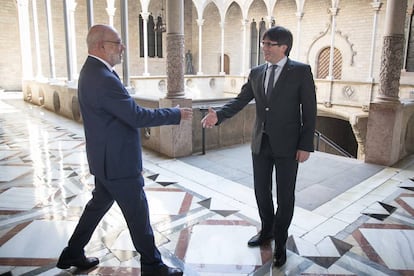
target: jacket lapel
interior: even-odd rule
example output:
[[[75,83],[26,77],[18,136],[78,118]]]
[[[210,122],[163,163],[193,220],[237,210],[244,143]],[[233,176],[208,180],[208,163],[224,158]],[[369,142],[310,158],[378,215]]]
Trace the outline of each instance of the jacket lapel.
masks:
[[[263,99],[266,100],[265,89],[265,79],[267,67],[267,64],[264,64],[261,69],[260,75],[261,73],[260,82],[258,83],[258,87],[259,86],[257,91],[261,91],[260,94]]]

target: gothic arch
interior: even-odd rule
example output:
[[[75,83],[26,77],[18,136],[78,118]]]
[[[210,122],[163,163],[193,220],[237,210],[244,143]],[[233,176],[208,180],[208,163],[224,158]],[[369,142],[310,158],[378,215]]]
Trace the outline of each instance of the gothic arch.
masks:
[[[330,47],[331,41],[331,36],[329,30],[331,26],[327,26],[326,30],[323,32],[321,32],[319,36],[315,38],[309,48],[306,57],[306,62],[312,66],[312,68],[316,68],[318,61],[317,59],[321,51],[326,47]],[[357,53],[353,48],[354,45],[349,41],[347,35],[343,35],[341,31],[336,31],[335,36],[334,47],[338,49],[342,53],[343,64],[346,65],[353,66],[354,62],[354,57]]]

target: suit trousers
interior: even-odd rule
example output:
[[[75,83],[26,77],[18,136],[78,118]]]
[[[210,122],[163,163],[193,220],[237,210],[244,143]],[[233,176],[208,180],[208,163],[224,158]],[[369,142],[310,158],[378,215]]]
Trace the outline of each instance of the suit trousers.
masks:
[[[102,180],[95,177],[95,188],[92,193],[92,199],[88,202],[68,244],[69,250],[75,257],[85,253],[83,249],[89,241],[95,229],[105,214],[116,201],[120,208],[126,221],[134,246],[141,256],[141,266],[150,269],[159,266],[163,264],[159,250],[155,246],[153,231],[150,223],[148,205],[145,193],[143,189],[144,181],[143,177],[139,176],[138,178],[113,180]]]
[[[274,154],[270,144],[268,135],[263,134],[260,151],[258,154],[252,154],[254,178],[254,188],[259,214],[261,221],[262,233],[267,234],[273,233],[275,240],[276,247],[281,247],[285,245],[288,237],[288,229],[292,220],[295,201],[295,190],[298,167],[298,163],[296,159],[296,153],[292,153],[292,157],[279,157]],[[275,167],[277,206],[277,210],[275,214],[272,192],[273,171]]]

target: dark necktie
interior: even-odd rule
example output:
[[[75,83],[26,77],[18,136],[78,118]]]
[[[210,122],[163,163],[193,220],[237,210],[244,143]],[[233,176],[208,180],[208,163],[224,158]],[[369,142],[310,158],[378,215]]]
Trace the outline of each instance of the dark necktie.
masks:
[[[277,65],[273,65],[269,66],[271,67],[270,71],[271,71],[268,81],[266,92],[266,95],[269,100],[271,93],[273,89],[274,83],[275,74],[275,70],[277,67]]]

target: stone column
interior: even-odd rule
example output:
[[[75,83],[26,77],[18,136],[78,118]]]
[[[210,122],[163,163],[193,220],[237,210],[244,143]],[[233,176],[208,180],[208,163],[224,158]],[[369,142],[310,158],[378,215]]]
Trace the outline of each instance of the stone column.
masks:
[[[109,19],[109,25],[112,26],[114,25],[114,18],[116,10],[115,5],[115,0],[107,0],[107,6],[106,11],[108,15]]]
[[[36,62],[36,69],[37,67],[36,78],[38,79],[42,79],[43,77],[41,57],[40,47],[39,30],[39,25],[37,9],[37,0],[32,0],[32,8],[33,22],[34,38],[35,42]]]
[[[67,75],[68,85],[75,85],[75,80],[78,76],[77,67],[76,34],[75,29],[75,12],[77,4],[75,0],[64,0],[64,12],[65,34],[66,50],[67,58],[66,56],[67,66]]]
[[[247,47],[248,49],[247,40],[247,31],[248,19],[243,19],[241,20],[242,28],[242,51],[242,64],[240,74],[242,76],[244,76],[246,71],[247,55]]]
[[[301,23],[304,15],[303,11],[299,11],[295,13],[297,20],[297,31],[296,38],[297,36],[296,43],[296,59],[299,60],[300,60],[300,56],[301,40]]]
[[[88,0],[86,1],[87,7],[87,19],[88,29],[90,29],[94,24],[94,13],[93,4],[93,0]]]
[[[18,10],[19,26],[19,30],[21,50],[22,72],[22,76],[23,80],[33,79],[32,57],[31,50],[30,30],[29,17],[30,19],[29,12],[29,4],[28,0],[16,0]]]
[[[331,26],[331,36],[330,53],[329,72],[327,79],[332,80],[330,81],[334,80],[333,72],[334,60],[335,37],[336,29],[336,17],[338,13],[339,9],[339,8],[335,6],[330,9],[332,21]]]
[[[371,3],[374,13],[372,30],[371,43],[371,48],[370,61],[369,72],[368,81],[370,82],[374,82],[373,73],[374,57],[375,53],[376,41],[377,28],[378,22],[378,14],[382,4],[379,0],[375,0],[375,1]]]
[[[167,18],[166,24],[167,30],[167,95],[165,99],[160,99],[159,107],[174,107],[178,105],[181,107],[192,107],[192,99],[185,99],[184,82],[184,69],[185,65],[184,40],[184,4],[183,0],[168,0],[166,8]],[[171,157],[177,157],[191,155],[192,151],[192,121],[182,121],[180,125],[164,126],[160,126],[160,152]]]
[[[407,59],[409,47],[409,40],[407,37],[405,44],[404,62],[403,68],[403,72],[406,72],[407,63]],[[412,17],[414,12],[414,8],[413,6],[411,7],[407,7],[407,24],[408,28],[411,26],[412,22]]]
[[[54,38],[52,20],[52,14],[51,9],[50,0],[45,0],[46,15],[47,23],[48,37],[49,57],[50,77],[52,80],[56,78],[55,54],[54,49]]]
[[[183,0],[169,0],[166,7],[167,17],[167,72],[167,98],[184,98],[185,94],[184,87],[184,70],[185,66],[184,57],[185,56],[184,49],[184,41]]]
[[[144,69],[143,76],[149,76],[148,69],[148,21],[150,13],[148,12],[141,12],[141,15],[143,19],[143,32],[144,38],[143,36],[144,50]]]
[[[121,33],[124,46],[125,44],[125,49],[123,53],[123,64],[122,62],[123,70],[123,83],[125,87],[129,88],[130,86],[129,62],[129,45],[128,18],[128,1],[126,0],[122,0],[121,3]],[[131,94],[131,89],[128,89]]]
[[[368,162],[390,166],[399,160],[401,149],[400,137],[401,137],[403,122],[403,106],[399,100],[399,84],[403,60],[404,38],[404,25],[407,7],[407,0],[387,0],[385,25],[380,72],[380,83],[378,95],[370,105],[368,121],[366,145],[366,157],[365,161]]]
[[[221,34],[221,57],[220,62],[221,60],[220,67],[220,75],[225,75],[224,68],[224,32],[225,24],[224,19],[220,22]]]
[[[197,19],[197,23],[199,31],[199,55],[198,66],[198,70],[197,75],[203,75],[202,68],[202,33],[202,27],[204,23],[204,19],[200,18],[202,19]]]

